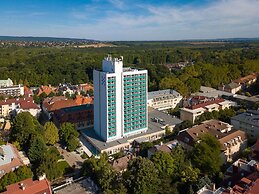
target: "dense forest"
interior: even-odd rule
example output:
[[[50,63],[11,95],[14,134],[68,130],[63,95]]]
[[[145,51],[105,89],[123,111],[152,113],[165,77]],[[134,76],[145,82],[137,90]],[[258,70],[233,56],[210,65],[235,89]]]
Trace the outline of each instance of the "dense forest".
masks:
[[[0,79],[4,79],[11,78],[15,84],[21,83],[30,86],[36,86],[49,84],[56,85],[63,82],[75,84],[87,82],[92,82],[92,71],[96,68],[100,68],[102,59],[108,54],[115,56],[124,56],[124,62],[125,66],[131,66],[148,69],[149,73],[149,90],[172,88],[176,89],[184,95],[198,90],[201,85],[216,87],[224,83],[228,83],[232,80],[248,74],[252,72],[259,72],[259,42],[200,42],[189,43],[183,42],[116,42],[116,47],[108,48],[35,48],[18,47],[0,48]],[[171,71],[163,64],[168,64],[187,61],[193,62],[194,66],[190,66],[178,71]]]

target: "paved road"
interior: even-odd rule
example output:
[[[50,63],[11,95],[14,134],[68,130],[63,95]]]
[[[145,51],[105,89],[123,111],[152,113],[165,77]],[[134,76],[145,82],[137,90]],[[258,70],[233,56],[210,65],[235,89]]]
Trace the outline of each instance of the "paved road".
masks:
[[[78,155],[76,152],[69,152],[66,150],[61,148],[59,144],[56,144],[56,146],[61,155],[63,155],[65,160],[66,160],[71,167],[73,167],[75,165],[76,168],[81,167],[81,166],[85,159],[82,159],[79,153]]]

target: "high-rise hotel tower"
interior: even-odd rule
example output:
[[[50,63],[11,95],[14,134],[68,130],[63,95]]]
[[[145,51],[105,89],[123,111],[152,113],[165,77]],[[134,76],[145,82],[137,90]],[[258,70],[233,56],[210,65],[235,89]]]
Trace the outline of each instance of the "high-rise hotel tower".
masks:
[[[105,142],[111,141],[139,133],[147,130],[148,126],[147,99],[147,70],[142,70],[131,68],[123,68],[123,58],[113,58],[109,56],[102,61],[102,71],[94,70],[93,74],[94,80],[94,130]]]

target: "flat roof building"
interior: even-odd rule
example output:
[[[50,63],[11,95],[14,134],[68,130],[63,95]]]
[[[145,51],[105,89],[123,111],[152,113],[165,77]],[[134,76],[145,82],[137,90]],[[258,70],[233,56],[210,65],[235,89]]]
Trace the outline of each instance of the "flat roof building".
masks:
[[[148,92],[148,106],[158,110],[164,110],[173,109],[179,104],[183,97],[177,91],[170,89],[166,89],[168,90],[162,90],[150,92]]]
[[[107,142],[112,141],[147,131],[148,127],[147,99],[147,92],[148,88],[147,79],[148,79],[147,70],[142,70],[131,68],[123,68],[123,58],[113,58],[109,56],[102,61],[102,70],[94,70],[94,128],[95,132],[103,141]]]
[[[13,81],[9,78],[6,80],[0,80],[0,87],[8,87],[13,86]]]
[[[239,114],[231,118],[231,124],[237,129],[239,129],[247,133],[249,139],[254,140],[258,138],[259,138],[259,111],[253,111],[251,110],[244,113]]]

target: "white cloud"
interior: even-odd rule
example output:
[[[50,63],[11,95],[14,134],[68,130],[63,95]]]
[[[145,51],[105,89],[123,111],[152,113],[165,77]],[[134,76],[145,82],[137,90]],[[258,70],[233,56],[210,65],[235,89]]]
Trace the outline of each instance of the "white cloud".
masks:
[[[110,4],[111,4],[115,7],[119,9],[124,9],[126,5],[125,4],[124,0],[108,0]]]
[[[100,5],[87,6],[80,10],[75,10],[71,13],[73,20],[80,20],[73,25],[71,21],[69,26],[52,26],[51,31],[47,27],[40,29],[42,34],[49,36],[79,37],[103,40],[167,40],[184,39],[207,38],[220,38],[243,37],[258,37],[259,33],[259,17],[258,12],[259,4],[259,0],[219,0],[200,6],[187,5],[183,6],[165,5],[158,6],[150,5],[137,4],[132,3],[133,6],[143,10],[143,12],[137,11],[135,12],[122,9],[125,5],[125,1],[115,0],[109,0],[111,4],[116,5],[116,9],[104,7]],[[31,32],[36,34],[38,29]]]

